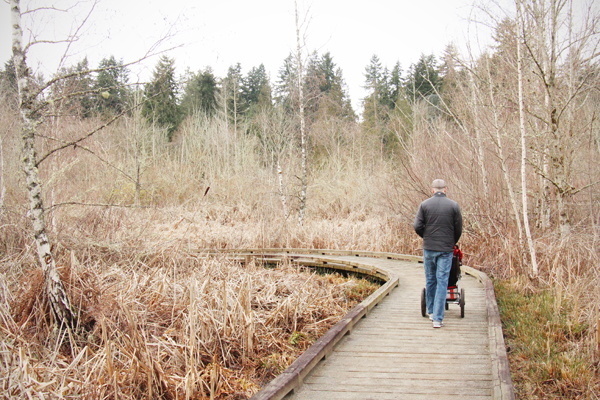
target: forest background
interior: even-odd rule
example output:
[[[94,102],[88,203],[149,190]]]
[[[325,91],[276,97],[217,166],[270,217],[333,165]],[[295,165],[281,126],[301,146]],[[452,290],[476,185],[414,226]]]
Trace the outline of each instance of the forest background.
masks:
[[[92,67],[85,58],[49,77],[31,76],[39,120],[35,138],[48,233],[57,253],[74,265],[97,262],[126,254],[197,248],[208,249],[266,247],[352,249],[418,254],[420,243],[411,228],[416,208],[429,194],[430,181],[442,177],[449,185],[449,196],[460,203],[466,225],[461,243],[467,264],[487,272],[498,281],[501,307],[508,298],[504,323],[509,344],[531,326],[534,345],[515,342],[510,365],[521,397],[563,396],[589,398],[599,389],[600,332],[599,209],[600,160],[599,101],[599,12],[592,6],[576,18],[570,0],[519,1],[493,19],[493,44],[479,55],[462,54],[450,43],[441,55],[423,55],[405,71],[399,63],[384,66],[375,54],[364,68],[366,93],[360,116],[352,106],[342,70],[331,53],[312,51],[305,46],[298,21],[297,49],[286,58],[273,81],[262,64],[243,73],[241,64],[232,65],[225,76],[216,76],[210,67],[177,75],[176,60],[163,52],[148,83],[129,83],[129,63],[111,55]],[[18,84],[14,58],[9,59],[0,73],[1,94],[0,133],[0,229],[6,310],[14,307],[18,285],[37,264],[31,238],[27,192],[22,170]]]

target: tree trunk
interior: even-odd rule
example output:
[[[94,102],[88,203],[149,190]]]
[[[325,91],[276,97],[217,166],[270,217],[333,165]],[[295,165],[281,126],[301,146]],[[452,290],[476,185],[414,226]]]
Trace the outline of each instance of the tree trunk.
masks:
[[[528,214],[527,184],[526,173],[527,150],[526,143],[525,117],[523,87],[523,65],[521,45],[523,30],[523,24],[521,12],[521,2],[518,0],[516,1],[517,9],[517,16],[519,33],[517,43],[517,59],[518,81],[518,91],[519,113],[520,122],[521,144],[522,155],[521,156],[521,172],[522,194],[522,202],[523,222],[531,259],[533,276],[538,276],[538,268],[535,249],[531,235]]]
[[[283,172],[280,161],[280,154],[279,156],[278,154],[276,164],[277,162],[277,168],[278,180],[280,196],[284,214],[284,217],[287,221],[288,215],[288,213],[286,200],[284,187],[283,176]]]
[[[297,3],[295,0],[295,17],[296,27],[297,49],[297,67],[299,98],[298,97],[299,104],[300,122],[301,144],[301,187],[299,213],[298,223],[302,226],[305,215],[307,191],[307,183],[308,179],[307,174],[307,143],[305,122],[304,107],[303,78],[303,68],[300,38],[300,29],[298,15]]]
[[[487,174],[484,159],[484,148],[479,127],[479,114],[477,98],[477,89],[474,75],[471,71],[470,75],[472,100],[473,104],[474,119],[473,128],[477,145],[477,158],[482,176],[482,184],[484,195],[484,204],[488,205],[490,204],[489,197],[489,188]]]
[[[508,189],[509,197],[517,225],[519,241],[519,246],[523,249],[525,248],[523,241],[523,231],[517,201],[510,178],[507,166],[502,143],[501,132],[499,123],[498,110],[495,101],[492,84],[492,77],[489,65],[489,58],[486,65],[488,76],[488,86],[492,112],[494,117],[494,127],[498,150],[498,155],[504,179]]]
[[[26,177],[27,188],[30,205],[30,211],[39,261],[45,277],[45,285],[50,306],[59,325],[74,328],[76,318],[60,277],[57,271],[46,231],[45,215],[42,197],[42,191],[36,161],[35,140],[38,118],[34,109],[34,99],[30,92],[30,72],[25,61],[25,56],[22,43],[23,37],[21,23],[20,0],[11,0],[12,44],[12,48],[18,85],[19,106],[22,126],[23,158],[23,167]]]

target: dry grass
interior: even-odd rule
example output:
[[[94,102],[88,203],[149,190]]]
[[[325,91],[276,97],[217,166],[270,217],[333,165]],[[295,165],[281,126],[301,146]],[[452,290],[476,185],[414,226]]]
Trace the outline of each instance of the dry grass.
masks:
[[[513,278],[505,281],[497,281],[495,286],[505,333],[510,365],[517,398],[522,399],[541,399],[558,398],[581,399],[597,399],[600,392],[600,331],[593,335],[594,327],[598,327],[598,314],[590,318],[584,311],[590,307],[579,307],[578,299],[566,298],[560,290],[533,288],[526,280]]]
[[[54,329],[43,293],[43,277],[39,269],[23,270],[19,280],[2,279],[0,346],[0,386],[10,398],[40,397],[115,398],[246,398],[284,369],[316,339],[375,288],[372,283],[331,275],[323,276],[287,265],[266,269],[254,263],[241,265],[222,258],[206,258],[170,247],[143,254],[106,254],[102,257],[87,256],[63,249],[59,251],[58,263],[70,297],[79,313],[80,334],[72,336]],[[3,278],[20,275],[8,270],[15,265],[3,264]]]
[[[4,389],[13,388],[23,397],[38,392],[58,397],[81,390],[76,396],[97,397],[190,396],[214,393],[244,397],[283,368],[328,324],[347,306],[349,284],[337,280],[326,286],[322,278],[280,269],[252,278],[248,273],[259,266],[240,267],[221,259],[199,260],[193,249],[206,248],[282,247],[351,249],[420,254],[420,242],[411,227],[418,204],[428,196],[428,182],[442,175],[450,184],[449,196],[460,203],[466,225],[460,242],[468,265],[480,268],[500,280],[511,280],[506,293],[551,293],[554,308],[578,333],[553,335],[570,357],[579,359],[592,377],[582,382],[567,377],[578,375],[579,367],[551,376],[572,393],[585,393],[598,382],[600,278],[600,232],[597,213],[598,193],[597,185],[575,196],[569,205],[573,228],[568,238],[558,238],[556,223],[545,231],[531,223],[540,265],[540,278],[531,279],[526,249],[521,246],[502,175],[494,153],[486,157],[490,202],[483,197],[473,140],[447,122],[437,120],[415,128],[400,156],[383,157],[379,141],[368,142],[355,127],[346,133],[347,141],[319,141],[319,154],[311,159],[307,217],[303,226],[296,225],[295,214],[284,220],[271,155],[255,137],[224,132],[218,122],[195,121],[172,143],[157,142],[143,151],[141,209],[73,205],[50,208],[47,226],[64,275],[74,302],[81,305],[80,321],[87,328],[87,337],[67,337],[71,349],[57,347],[58,338],[46,316],[30,231],[19,163],[18,135],[7,110],[0,120],[4,151],[3,183],[8,190],[0,214],[1,364]],[[132,206],[134,197],[134,183],[116,169],[131,174],[135,169],[127,124],[120,123],[85,143],[112,166],[80,150],[70,148],[45,161],[40,168],[45,185],[44,194],[47,207],[65,202]],[[281,155],[288,206],[296,209],[298,189],[298,159],[292,144]],[[78,123],[66,119],[50,133],[71,137],[95,124],[93,119]],[[574,158],[579,167],[589,168],[589,176],[598,176],[597,154]],[[542,376],[538,365],[525,358],[512,373],[521,373],[531,365],[531,377]],[[531,379],[540,398],[562,392]],[[512,181],[519,182],[517,159],[508,159]],[[308,290],[315,290],[321,303],[306,303]],[[515,317],[527,322],[527,311],[519,307]],[[553,325],[547,313],[540,320]],[[312,132],[324,140],[327,132]],[[280,285],[289,285],[290,292],[283,292]],[[530,196],[540,198],[534,186]],[[533,173],[530,182],[540,182]],[[258,304],[268,306],[259,313]]]

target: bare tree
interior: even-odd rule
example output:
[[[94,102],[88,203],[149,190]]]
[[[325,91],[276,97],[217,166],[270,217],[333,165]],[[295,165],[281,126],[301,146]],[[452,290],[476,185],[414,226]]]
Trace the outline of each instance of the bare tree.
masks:
[[[305,100],[303,88],[304,76],[302,51],[300,31],[301,27],[299,20],[297,1],[295,1],[295,15],[296,37],[297,46],[296,53],[297,82],[298,86],[298,99],[300,124],[301,146],[301,186],[299,212],[298,223],[302,226],[305,216],[306,204],[308,180],[307,151],[307,138],[304,105]]]
[[[292,137],[290,123],[286,116],[282,107],[276,107],[262,109],[258,117],[258,121],[262,131],[261,140],[263,147],[267,157],[271,157],[276,169],[277,178],[278,192],[282,206],[284,217],[286,220],[289,215],[286,186],[284,182],[283,160],[286,150],[289,149]]]
[[[4,168],[3,147],[3,140],[1,136],[0,137],[0,215],[2,215],[3,209],[4,200],[6,191],[6,189],[4,185]]]
[[[599,38],[600,14],[591,4],[585,9],[576,23],[571,0],[543,0],[523,2],[522,19],[522,42],[533,64],[534,72],[532,76],[543,95],[543,100],[530,96],[528,112],[540,123],[540,131],[538,135],[541,141],[535,148],[540,155],[530,161],[537,172],[543,179],[543,191],[545,200],[551,198],[554,190],[556,194],[556,211],[560,235],[564,238],[570,233],[571,225],[568,209],[574,195],[599,181],[583,185],[577,175],[585,171],[575,169],[575,158],[578,154],[577,149],[587,145],[587,126],[592,126],[594,114],[577,112],[593,99],[591,93],[597,90],[598,75],[594,66],[600,58],[600,42]],[[551,203],[547,203],[543,199],[542,226],[549,226],[551,218]]]
[[[491,105],[490,109],[493,115],[493,127],[495,140],[495,144],[497,148],[500,165],[507,190],[508,190],[509,198],[517,225],[519,240],[519,244],[522,245],[523,239],[523,232],[518,204],[517,200],[506,163],[507,159],[505,154],[500,125],[500,118],[493,89],[492,76],[490,69],[489,57],[486,57],[485,63],[486,67],[488,91],[490,104]]]
[[[116,67],[111,67],[59,73],[47,82],[34,84],[33,74],[26,61],[27,52],[33,45],[40,44],[67,43],[67,49],[61,60],[62,65],[70,46],[98,2],[94,1],[83,23],[76,28],[76,33],[64,40],[50,41],[34,37],[29,43],[24,44],[22,15],[46,9],[57,10],[52,7],[23,11],[19,0],[10,0],[12,37],[12,49],[18,92],[18,106],[20,114],[22,147],[23,153],[22,166],[25,173],[29,203],[29,212],[32,222],[38,257],[45,279],[45,285],[50,305],[54,316],[59,325],[74,330],[77,326],[76,314],[66,292],[57,269],[46,230],[46,218],[40,176],[38,168],[44,160],[62,150],[71,147],[81,149],[95,155],[103,162],[118,170],[135,183],[139,181],[105,160],[84,145],[84,141],[121,118],[134,108],[126,108],[106,122],[75,139],[67,141],[52,137],[48,137],[55,145],[39,158],[36,152],[36,138],[41,137],[37,129],[51,113],[54,104],[80,96],[94,94],[98,95],[103,89],[88,89],[71,93],[58,93],[54,98],[50,92],[52,88],[66,80],[116,68],[122,68],[139,62],[151,56],[160,53],[157,49],[161,41],[169,37],[170,33],[158,42],[151,50],[138,60]]]
[[[12,49],[18,86],[19,108],[21,119],[21,131],[23,155],[23,169],[26,176],[27,188],[29,199],[29,209],[31,216],[39,261],[44,274],[49,303],[60,325],[74,329],[76,322],[76,316],[58,273],[48,237],[46,231],[45,213],[42,196],[42,190],[37,165],[37,158],[35,148],[35,139],[37,127],[40,122],[40,105],[37,101],[38,92],[31,86],[31,72],[25,60],[26,50],[23,45],[23,34],[21,22],[20,0],[11,0],[12,44]]]
[[[477,151],[477,159],[482,177],[482,188],[484,195],[485,204],[489,204],[489,192],[488,175],[485,163],[483,139],[481,135],[481,130],[479,114],[480,105],[479,104],[478,92],[475,80],[475,76],[473,70],[470,70],[470,84],[473,112],[474,114],[473,129],[475,136]]]
[[[518,98],[521,141],[521,176],[522,204],[523,222],[531,259],[532,269],[533,276],[538,276],[538,269],[536,253],[530,229],[529,219],[527,185],[527,149],[525,119],[525,107],[523,89],[523,75],[522,42],[523,24],[521,8],[521,0],[516,0],[517,13],[517,17],[519,29],[519,39],[517,43]]]

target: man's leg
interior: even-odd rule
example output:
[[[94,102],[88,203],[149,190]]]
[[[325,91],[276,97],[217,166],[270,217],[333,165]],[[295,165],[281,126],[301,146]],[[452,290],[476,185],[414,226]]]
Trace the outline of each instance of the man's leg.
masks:
[[[439,252],[424,250],[423,253],[424,262],[424,266],[426,281],[426,301],[427,311],[429,315],[433,315],[434,311],[434,302],[437,284],[436,275],[437,268],[436,265],[436,257]]]
[[[436,271],[436,276],[437,284],[433,308],[433,321],[443,321],[444,316],[448,282],[452,261],[453,252],[438,252],[436,259],[437,268]]]

